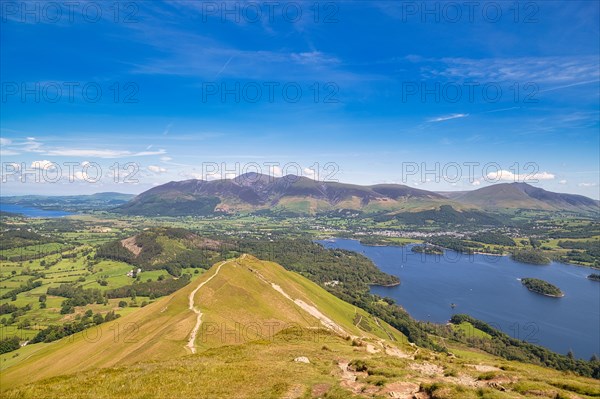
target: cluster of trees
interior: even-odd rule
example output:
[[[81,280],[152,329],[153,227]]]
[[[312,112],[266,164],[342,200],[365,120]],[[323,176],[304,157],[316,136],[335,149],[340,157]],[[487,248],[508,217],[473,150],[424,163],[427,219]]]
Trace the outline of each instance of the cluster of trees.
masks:
[[[15,323],[18,317],[25,315],[28,311],[32,310],[32,305],[28,304],[20,308],[9,304],[5,304],[0,307],[2,311],[1,315],[8,314],[11,316],[8,319],[3,317],[0,321],[0,324],[5,325],[9,325]]]
[[[17,306],[7,303],[5,303],[0,305],[0,315],[9,314],[10,314],[17,311],[19,309]]]
[[[545,265],[550,264],[551,260],[545,256],[539,251],[535,250],[521,250],[513,253],[511,257],[514,260],[523,263],[538,265]]]
[[[402,308],[389,298],[384,299],[386,306],[381,302],[382,298],[367,292],[363,292],[352,295],[348,292],[339,292],[335,295],[352,304],[365,310],[371,314],[383,320],[404,334],[409,341],[421,347],[428,348],[437,351],[445,351],[447,350],[430,339],[426,330],[421,327],[420,323],[416,321]]]
[[[162,269],[176,277],[180,276],[183,268],[201,268],[208,269],[216,262],[223,259],[222,254],[213,247],[209,248],[198,243],[199,237],[187,230],[175,228],[160,228],[146,231],[135,236],[135,244],[141,248],[139,255],[135,256],[132,252],[125,248],[120,241],[113,241],[100,246],[95,253],[97,257],[127,262],[144,270],[155,270]],[[172,248],[164,248],[163,243],[173,239],[184,246],[174,244]]]
[[[19,293],[28,291],[38,287],[42,285],[42,281],[34,281],[38,278],[37,276],[27,280],[26,284],[20,286],[3,294],[0,299],[6,299],[10,298],[16,301],[16,297]]]
[[[523,285],[531,291],[541,294],[549,296],[561,297],[563,294],[561,290],[557,287],[543,280],[534,278],[523,278],[521,281]]]
[[[597,241],[587,240],[589,241],[559,241],[558,246],[565,249],[571,249],[561,260],[569,262],[590,264],[600,268],[600,243]]]
[[[133,264],[134,258],[133,253],[124,247],[119,240],[115,240],[104,244],[98,247],[96,251],[96,257],[125,262]]]
[[[18,230],[8,230],[0,232],[0,250],[22,247],[26,246],[43,244],[58,241],[49,237],[46,237],[34,232],[26,230],[16,229]]]
[[[133,297],[137,295],[150,297],[151,299],[171,294],[189,283],[192,275],[186,274],[177,279],[169,278],[161,280],[155,281],[134,283],[134,284],[106,291],[106,296],[109,298],[116,298]]]
[[[427,225],[433,222],[437,225],[466,225],[489,226],[500,226],[506,224],[499,215],[494,215],[479,211],[472,211],[464,210],[459,212],[449,205],[442,205],[439,209],[427,210],[416,212],[404,212],[394,215],[384,215],[373,218],[377,222],[385,221],[394,218],[402,223],[412,225]]]
[[[16,336],[11,336],[13,337],[8,337],[0,340],[0,354],[2,354],[10,352],[19,349],[20,345],[20,341],[18,337]]]
[[[513,239],[501,233],[495,232],[480,232],[475,234],[470,237],[471,240],[487,244],[507,246],[511,246],[511,247],[516,245]]]
[[[31,341],[31,343],[47,342],[51,342],[76,333],[84,330],[95,325],[110,321],[121,316],[113,311],[108,312],[105,316],[99,313],[93,314],[91,310],[88,310],[84,316],[79,320],[63,324],[50,326],[40,331]]]
[[[545,366],[563,371],[572,371],[584,376],[600,379],[600,362],[597,357],[593,357],[590,361],[575,359],[572,354],[566,355],[560,355],[540,346],[516,339],[490,326],[484,322],[464,314],[456,314],[451,319],[451,323],[455,324],[459,324],[463,322],[469,322],[476,328],[492,336],[493,339],[470,339],[470,344],[491,354],[503,357],[509,360],[516,360]],[[442,328],[438,328],[434,333],[464,341],[466,339],[459,334],[451,335],[451,329],[443,328],[446,326],[441,326]]]
[[[549,238],[572,238],[576,239],[583,238],[587,238],[600,235],[600,223],[596,222],[592,222],[588,224],[573,225],[571,226],[565,226],[561,229],[557,230],[554,230],[549,233]]]
[[[587,278],[594,281],[600,281],[600,274],[593,273],[589,275],[588,276]]]
[[[99,289],[84,289],[80,286],[70,283],[72,284],[62,284],[57,287],[49,287],[47,291],[48,295],[60,296],[68,298],[61,303],[61,313],[63,314],[74,313],[74,306],[83,306],[95,303],[101,304],[107,302],[106,298]]]
[[[322,284],[326,282],[336,280],[349,291],[368,291],[370,285],[394,285],[399,284],[399,279],[395,276],[383,272],[376,267],[371,260],[360,254],[350,251],[338,249],[328,249],[307,239],[282,239],[271,242],[263,240],[244,240],[237,243],[236,247],[240,253],[250,253],[261,259],[277,262],[289,270],[297,272],[315,282]]]
[[[434,245],[450,249],[462,253],[471,254],[485,247],[483,244],[470,242],[451,236],[435,236],[427,238],[427,242]]]

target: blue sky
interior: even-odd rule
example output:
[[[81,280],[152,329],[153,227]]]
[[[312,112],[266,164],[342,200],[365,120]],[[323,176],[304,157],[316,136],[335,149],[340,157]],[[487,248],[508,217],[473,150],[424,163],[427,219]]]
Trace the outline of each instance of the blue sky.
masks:
[[[431,190],[470,190],[496,182],[525,181],[550,190],[599,197],[600,105],[600,14],[598,1],[472,2],[352,1],[334,2],[216,2],[182,1],[81,2],[70,9],[62,3],[2,1],[0,28],[2,194],[71,194],[113,191],[137,193],[166,181],[194,178],[212,179],[252,170],[277,175],[289,173],[359,184],[400,183]]]

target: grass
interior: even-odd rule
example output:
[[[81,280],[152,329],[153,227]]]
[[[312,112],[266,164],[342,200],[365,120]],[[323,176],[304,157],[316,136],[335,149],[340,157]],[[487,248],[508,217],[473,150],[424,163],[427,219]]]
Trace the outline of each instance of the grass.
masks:
[[[195,314],[188,310],[188,296],[199,283],[216,272],[214,267],[188,286],[143,308],[125,308],[123,317],[83,333],[48,344],[28,345],[13,353],[2,355],[1,389],[4,398],[172,398],[177,397],[246,398],[317,397],[338,398],[371,397],[391,397],[386,389],[397,383],[409,383],[436,398],[575,398],[594,398],[600,396],[597,381],[537,366],[497,358],[452,342],[447,343],[451,355],[420,349],[416,359],[395,357],[384,352],[369,353],[365,343],[376,345],[381,341],[400,347],[406,353],[413,353],[415,348],[402,345],[403,336],[392,328],[333,296],[312,282],[271,262],[263,262],[249,256],[223,266],[220,272],[199,290],[194,299],[204,314],[203,322],[220,330],[212,330],[207,340],[197,337],[198,354],[191,355],[183,349],[195,320]],[[352,340],[333,333],[258,277],[258,272],[269,282],[277,283],[292,299],[301,300],[316,307],[350,333],[364,337]],[[242,326],[267,322],[287,322],[287,329],[274,328],[270,335],[241,335],[242,339],[234,342],[236,322]],[[355,382],[345,380],[338,365],[341,361],[362,366]],[[479,337],[485,337],[484,333],[464,323],[456,328]],[[372,331],[367,333],[354,325],[368,323]],[[293,362],[298,356],[307,356],[309,364]],[[494,388],[494,383],[505,387],[505,392]]]
[[[239,264],[233,262],[222,268],[220,273],[197,293],[195,300],[203,312],[203,329],[199,333],[196,343],[200,347],[206,349],[232,344],[242,344],[256,339],[271,340],[275,334],[287,328],[291,329],[289,336],[298,341],[305,339],[315,343],[329,345],[328,334],[320,335],[321,323],[260,279],[251,269],[259,271],[264,278],[280,285],[292,298],[301,300],[316,307],[341,326],[350,334],[366,335],[352,323],[356,309],[299,275],[285,270],[277,264],[260,261],[250,257]],[[18,350],[20,361],[10,362],[11,367],[2,371],[3,386],[11,386],[26,378],[32,380],[98,367],[132,364],[142,360],[166,360],[183,356],[187,353],[184,348],[195,321],[195,316],[188,308],[188,296],[198,283],[194,282],[175,293],[143,308],[126,308],[120,311],[125,317],[95,327],[91,331],[64,338],[49,345],[43,344],[43,349],[36,351],[29,357],[22,357],[20,352],[40,344],[32,345]],[[398,343],[406,342],[403,336],[382,321],[381,328],[372,323],[373,328],[372,339],[388,338],[391,334]],[[93,305],[93,311],[103,311],[103,305]],[[205,274],[211,275],[216,272],[214,267]],[[114,307],[117,300],[112,300],[108,307]],[[369,317],[365,312],[359,310],[365,319]],[[137,298],[139,304],[144,298]]]
[[[480,338],[489,339],[493,338],[487,333],[474,327],[470,322],[464,322],[457,325],[452,323],[452,328],[456,331],[461,331],[466,337],[470,338],[474,337],[475,338]]]

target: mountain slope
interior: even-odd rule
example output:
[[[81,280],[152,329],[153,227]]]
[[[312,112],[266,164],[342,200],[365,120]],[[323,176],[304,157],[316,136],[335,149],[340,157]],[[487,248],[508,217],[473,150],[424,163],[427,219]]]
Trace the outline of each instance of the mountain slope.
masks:
[[[512,208],[549,210],[588,211],[597,212],[599,209],[599,202],[584,196],[571,194],[556,193],[532,186],[526,183],[501,183],[471,191],[455,193],[444,193],[447,197],[460,203],[472,205],[487,209]]]
[[[567,384],[563,372],[493,357],[448,341],[447,348],[451,353],[434,352],[406,343],[405,337],[385,323],[342,301],[308,280],[274,263],[244,255],[236,259],[220,262],[191,284],[172,295],[117,320],[99,325],[97,331],[89,330],[50,344],[29,345],[16,351],[24,357],[2,370],[0,387],[4,398],[190,398],[368,398],[516,398],[597,397],[600,393],[597,381],[569,374]],[[465,324],[468,333],[488,339],[481,331]]]
[[[121,366],[149,360],[161,361],[180,357],[191,353],[190,346],[198,352],[226,345],[235,345],[258,340],[272,340],[281,330],[312,331],[311,338],[333,334],[343,339],[352,336],[364,336],[374,340],[393,337],[395,342],[404,342],[403,335],[382,322],[378,326],[367,313],[342,301],[308,280],[273,263],[261,261],[245,255],[241,258],[218,263],[200,278],[173,294],[121,318],[49,344],[37,344],[26,347],[29,357],[2,371],[2,389],[43,378],[102,367]],[[354,325],[353,320],[357,315],[366,322],[361,323],[372,331],[364,331]],[[196,329],[198,314],[190,308],[190,301],[202,314],[200,327]],[[195,340],[190,343],[190,337],[196,328]],[[198,285],[208,281],[197,290]]]
[[[217,212],[233,213],[243,211],[268,210],[285,214],[316,214],[344,209],[375,213],[410,211],[424,211],[436,209],[443,205],[450,205],[456,210],[477,208],[490,209],[535,209],[552,211],[561,210],[581,212],[598,212],[599,202],[583,196],[550,192],[524,183],[502,183],[472,191],[437,193],[397,184],[384,184],[364,186],[332,182],[319,182],[311,179],[291,175],[279,178],[253,173],[249,173],[235,178],[211,181],[189,180],[163,184],[140,194],[127,203],[115,208],[116,212],[132,215],[157,216],[211,215]]]
[[[363,209],[367,207],[401,208],[404,204],[416,201],[428,202],[447,201],[442,195],[401,185],[362,186],[332,182],[319,182],[311,179],[291,175],[279,178],[254,173],[250,173],[231,179],[210,181],[194,180],[167,183],[144,192],[116,210],[127,214],[138,215],[162,215],[167,216],[211,214],[214,210],[225,212],[278,208],[303,213],[314,213],[338,209]]]

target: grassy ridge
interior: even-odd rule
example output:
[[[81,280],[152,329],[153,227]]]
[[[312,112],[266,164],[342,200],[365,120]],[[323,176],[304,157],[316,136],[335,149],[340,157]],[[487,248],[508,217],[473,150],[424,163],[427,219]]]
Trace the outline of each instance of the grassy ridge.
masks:
[[[322,328],[320,321],[300,309],[292,301],[285,298],[268,284],[257,277],[257,271],[266,279],[277,284],[294,299],[299,299],[319,309],[352,335],[366,335],[374,338],[387,338],[391,333],[398,345],[406,342],[401,334],[385,323],[371,332],[366,332],[353,325],[354,316],[358,313],[368,320],[369,314],[340,300],[310,281],[271,262],[263,262],[249,256],[244,261],[232,262],[221,269],[221,273],[214,278],[197,293],[194,299],[205,314],[203,321],[205,328],[198,333],[196,344],[205,349],[231,344],[241,344],[254,339],[272,338],[273,334],[290,327],[307,329]],[[35,344],[18,350],[20,361],[12,362],[2,373],[2,390],[26,380],[31,381],[52,376],[95,368],[131,364],[144,360],[164,360],[180,357],[187,353],[184,347],[196,320],[195,314],[188,309],[188,297],[199,281],[206,279],[217,271],[213,266],[203,277],[173,294],[121,318],[49,344]],[[256,325],[261,328],[262,336],[256,336]],[[21,357],[22,350],[31,354],[26,358]],[[32,349],[38,345],[40,349],[32,353]]]

